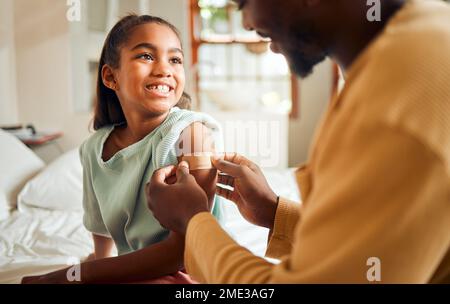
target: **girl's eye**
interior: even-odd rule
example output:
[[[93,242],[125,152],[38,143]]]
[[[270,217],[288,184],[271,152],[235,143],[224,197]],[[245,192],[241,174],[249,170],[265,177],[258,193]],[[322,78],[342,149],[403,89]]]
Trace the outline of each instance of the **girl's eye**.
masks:
[[[178,64],[183,64],[182,59],[177,57],[173,57],[175,58],[171,58],[170,61],[171,63]]]
[[[141,54],[143,55],[139,55],[138,58],[140,59],[149,60],[147,61],[154,60],[153,56],[150,54]]]

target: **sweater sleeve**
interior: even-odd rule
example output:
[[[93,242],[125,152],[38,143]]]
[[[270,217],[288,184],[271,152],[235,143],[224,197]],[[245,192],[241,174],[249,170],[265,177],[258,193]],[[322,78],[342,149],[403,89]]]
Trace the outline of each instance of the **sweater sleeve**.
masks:
[[[277,258],[279,259],[291,252],[293,244],[295,227],[300,217],[300,204],[286,199],[280,196],[277,208],[274,222],[274,226],[269,235],[268,247],[266,251],[266,256],[272,258]]]

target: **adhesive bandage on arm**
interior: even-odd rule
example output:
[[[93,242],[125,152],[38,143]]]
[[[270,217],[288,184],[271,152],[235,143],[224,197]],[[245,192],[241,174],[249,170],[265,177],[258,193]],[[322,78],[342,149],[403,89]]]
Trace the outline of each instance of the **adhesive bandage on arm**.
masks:
[[[207,169],[212,169],[213,167],[211,162],[211,158],[212,154],[208,153],[203,154],[185,155],[184,155],[181,160],[184,161],[188,162],[190,171],[200,170]]]

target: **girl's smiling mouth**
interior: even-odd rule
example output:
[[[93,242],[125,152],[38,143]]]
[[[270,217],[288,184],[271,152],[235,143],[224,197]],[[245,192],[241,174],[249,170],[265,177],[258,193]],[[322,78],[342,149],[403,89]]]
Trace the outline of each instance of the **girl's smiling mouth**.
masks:
[[[160,97],[167,98],[174,89],[173,87],[165,83],[154,83],[146,86],[146,90],[156,97]]]

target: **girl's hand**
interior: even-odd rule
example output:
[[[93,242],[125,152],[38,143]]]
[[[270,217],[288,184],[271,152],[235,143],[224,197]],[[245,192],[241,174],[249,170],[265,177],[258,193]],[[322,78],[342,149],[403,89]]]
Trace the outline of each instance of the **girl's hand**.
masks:
[[[76,281],[72,282],[68,281],[67,276],[67,271],[71,268],[67,268],[60,270],[43,275],[35,276],[31,276],[23,277],[21,283],[22,284],[73,284],[82,283]]]
[[[26,276],[28,277],[23,277],[21,281],[21,284],[43,284],[41,280],[41,277],[43,276]]]
[[[90,253],[88,257],[86,257],[86,259],[82,262],[87,262],[96,260],[96,255],[95,253],[91,253],[91,255]]]

